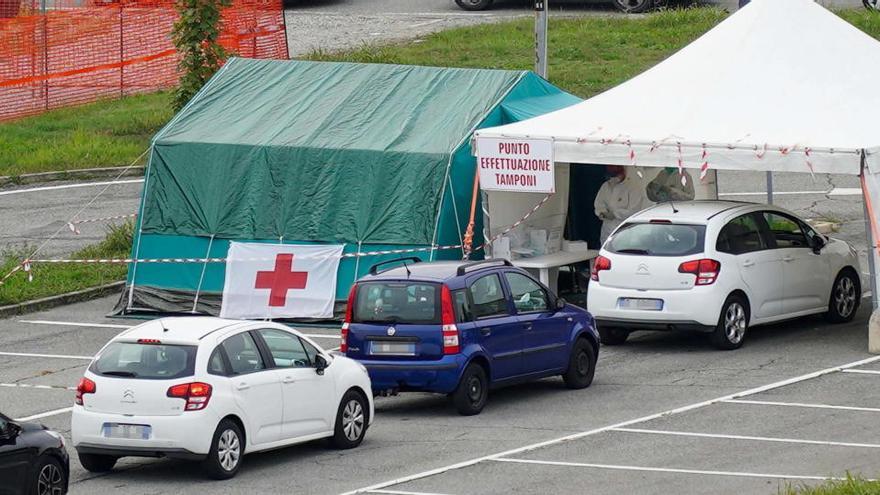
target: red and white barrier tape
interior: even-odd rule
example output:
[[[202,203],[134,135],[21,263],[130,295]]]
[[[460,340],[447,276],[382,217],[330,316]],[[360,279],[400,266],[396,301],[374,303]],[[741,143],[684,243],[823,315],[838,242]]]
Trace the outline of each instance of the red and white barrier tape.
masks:
[[[76,226],[81,224],[102,222],[116,220],[126,219],[133,218],[137,217],[137,212],[133,214],[123,215],[119,215],[107,217],[91,219],[78,220],[74,220],[70,221],[67,225],[71,232],[75,234],[80,234],[80,230]]]

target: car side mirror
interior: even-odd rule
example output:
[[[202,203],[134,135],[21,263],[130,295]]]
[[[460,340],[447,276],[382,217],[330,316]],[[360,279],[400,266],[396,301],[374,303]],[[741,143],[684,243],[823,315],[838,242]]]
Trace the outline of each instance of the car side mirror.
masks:
[[[328,363],[325,357],[319,354],[315,358],[315,370],[318,375],[324,375],[324,370],[328,367]]]
[[[8,422],[3,430],[0,430],[0,440],[11,440],[15,438],[20,434],[20,428],[16,423]]]
[[[563,310],[565,307],[567,303],[563,298],[560,297],[556,299],[556,310]]]
[[[826,244],[825,240],[822,235],[817,235],[812,238],[812,249],[815,254],[819,254]]]

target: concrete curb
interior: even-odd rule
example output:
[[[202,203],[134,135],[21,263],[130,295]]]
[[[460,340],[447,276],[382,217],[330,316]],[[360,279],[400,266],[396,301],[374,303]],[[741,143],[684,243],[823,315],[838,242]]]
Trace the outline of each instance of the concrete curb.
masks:
[[[0,318],[6,318],[23,314],[88,300],[112,294],[125,286],[125,281],[119,281],[104,285],[67,293],[0,307]]]
[[[115,167],[95,168],[50,172],[16,175],[18,176],[0,176],[0,188],[5,186],[30,184],[56,181],[71,180],[79,180],[105,178],[115,178],[125,171],[122,177],[143,176],[145,167],[143,166],[134,166],[127,169],[126,171],[126,167]]]

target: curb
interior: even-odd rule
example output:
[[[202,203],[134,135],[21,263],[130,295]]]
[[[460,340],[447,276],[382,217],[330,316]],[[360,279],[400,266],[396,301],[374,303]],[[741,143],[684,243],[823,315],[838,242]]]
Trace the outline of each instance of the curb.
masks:
[[[9,186],[68,180],[77,180],[103,178],[115,178],[119,176],[121,172],[126,171],[121,177],[144,176],[145,166],[133,166],[131,167],[108,167],[37,173],[8,176],[0,176],[0,187]]]
[[[116,292],[125,285],[125,280],[58,295],[33,300],[11,305],[0,307],[0,318],[6,318],[27,313],[48,309],[64,305],[85,301],[112,294]]]

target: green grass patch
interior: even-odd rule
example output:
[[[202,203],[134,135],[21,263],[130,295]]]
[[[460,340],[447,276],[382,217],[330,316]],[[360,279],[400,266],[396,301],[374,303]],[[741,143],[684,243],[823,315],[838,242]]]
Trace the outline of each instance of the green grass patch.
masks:
[[[8,305],[97,286],[125,279],[127,266],[123,264],[34,264],[31,268],[34,280],[30,283],[26,273],[20,271],[8,279],[0,288],[0,306]],[[127,222],[122,224],[108,227],[106,237],[102,242],[85,248],[74,253],[70,258],[77,259],[110,258],[127,258],[130,252],[133,232],[133,222]],[[7,274],[33,252],[34,247],[26,247],[0,255],[0,276]]]
[[[817,486],[799,485],[788,485],[778,493],[782,495],[876,495],[880,494],[880,482],[876,481],[867,481],[859,477],[848,475],[846,480],[838,481],[830,481]]]
[[[162,92],[129,97],[51,111],[44,114],[12,121],[0,124],[0,176],[16,176],[29,173],[130,165],[147,147],[150,139],[172,116],[169,93]]]

